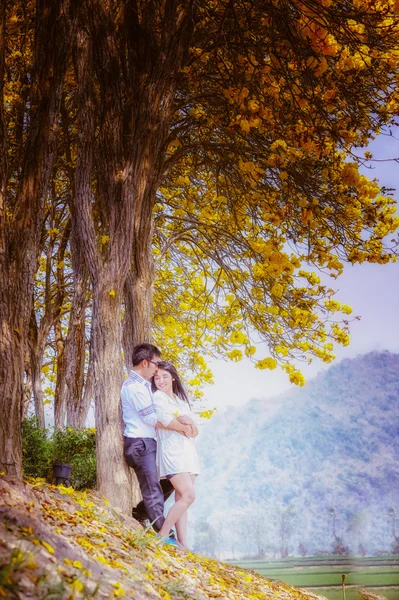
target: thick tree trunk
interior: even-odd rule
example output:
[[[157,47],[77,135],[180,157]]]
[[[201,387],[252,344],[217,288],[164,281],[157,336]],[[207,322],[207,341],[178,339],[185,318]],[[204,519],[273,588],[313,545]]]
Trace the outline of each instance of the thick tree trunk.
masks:
[[[2,415],[0,422],[0,470],[13,477],[22,478],[21,427],[24,387],[23,389],[25,344],[22,336],[17,332],[23,330],[22,318],[15,322],[10,313],[10,307],[6,277],[2,277],[0,284],[0,312],[1,318],[0,351],[1,355],[0,366],[1,411]]]
[[[150,341],[151,335],[152,287],[153,283],[152,268],[147,268],[145,274],[136,275],[131,268],[127,277],[124,288],[124,306],[123,339],[124,357],[126,366],[129,371],[132,367],[132,355],[134,346],[139,343]]]
[[[128,513],[131,511],[132,501],[130,493],[130,478],[129,469],[123,458],[123,442],[120,397],[120,392],[122,381],[121,340],[121,304],[120,291],[115,290],[115,296],[109,294],[114,289],[109,281],[105,277],[93,290],[93,363],[95,384],[97,461],[99,466],[97,470],[97,483],[99,488],[111,502],[115,506]]]
[[[10,269],[8,257],[8,244],[6,224],[6,196],[8,161],[7,130],[4,112],[5,39],[5,20],[6,4],[5,0],[0,0],[0,408],[2,416],[0,420],[0,471],[4,471],[10,475],[20,477],[22,473],[21,445],[21,426],[24,362],[23,323],[21,319],[15,318],[12,308],[14,298],[10,299]]]

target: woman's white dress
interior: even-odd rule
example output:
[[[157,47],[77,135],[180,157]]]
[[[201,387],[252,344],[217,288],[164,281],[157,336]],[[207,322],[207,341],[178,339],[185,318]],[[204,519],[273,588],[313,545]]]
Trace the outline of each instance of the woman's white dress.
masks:
[[[200,470],[199,459],[193,438],[189,438],[175,431],[166,429],[157,429],[157,465],[160,478],[164,477],[168,475],[187,472],[193,474],[199,474]],[[196,422],[197,420],[195,415],[191,410],[187,402],[179,399],[173,400],[164,391],[158,390],[153,394],[153,400],[156,407],[157,414],[170,417],[170,420],[179,416],[188,416]]]

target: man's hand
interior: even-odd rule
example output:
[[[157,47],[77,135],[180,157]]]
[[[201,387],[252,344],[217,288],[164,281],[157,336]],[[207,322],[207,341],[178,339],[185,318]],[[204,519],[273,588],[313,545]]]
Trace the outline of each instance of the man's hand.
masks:
[[[184,434],[188,437],[196,437],[198,434],[198,429],[194,422],[190,417],[183,415],[177,418],[179,422],[190,427],[190,435]]]

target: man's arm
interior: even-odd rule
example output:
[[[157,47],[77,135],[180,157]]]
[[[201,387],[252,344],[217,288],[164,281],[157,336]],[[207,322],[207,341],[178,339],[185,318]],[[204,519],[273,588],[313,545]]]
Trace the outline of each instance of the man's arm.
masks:
[[[130,403],[136,410],[141,419],[148,425],[155,426],[157,421],[157,417],[155,407],[151,400],[146,393],[132,385],[126,390]]]

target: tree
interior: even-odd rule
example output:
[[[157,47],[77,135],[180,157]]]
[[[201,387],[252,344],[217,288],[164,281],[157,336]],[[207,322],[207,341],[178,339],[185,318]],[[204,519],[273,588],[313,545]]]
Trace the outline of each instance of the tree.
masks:
[[[306,546],[302,543],[300,543],[298,547],[298,549],[299,553],[302,558],[306,557],[308,552]]]
[[[363,556],[367,553],[367,545],[370,526],[370,517],[367,511],[362,511],[350,514],[347,530],[350,542],[349,546],[354,549],[358,549],[359,553]]]
[[[21,476],[21,419],[23,399],[24,364],[26,344],[26,334],[31,316],[33,281],[40,249],[40,236],[44,215],[44,202],[48,189],[57,139],[59,107],[71,42],[71,23],[68,0],[54,1],[41,0],[37,3],[34,24],[31,26],[30,15],[22,26],[26,31],[17,30],[13,36],[8,28],[24,19],[24,5],[17,3],[10,7],[2,0],[0,7],[1,38],[0,55],[0,152],[1,172],[0,195],[0,290],[1,335],[0,342],[0,383],[2,402],[2,415],[0,442],[0,469],[11,475]],[[19,151],[8,158],[10,143],[15,141]],[[6,72],[10,73],[10,86],[5,90]],[[27,48],[23,57],[19,48]],[[10,87],[14,95],[7,99]],[[26,33],[27,39],[17,46]],[[14,94],[19,87],[20,95]]]
[[[344,545],[342,536],[337,535],[336,523],[337,519],[336,511],[334,507],[329,507],[328,511],[331,516],[332,531],[334,540],[332,553],[338,555],[343,555],[348,554],[349,551],[347,547]]]
[[[195,552],[211,557],[214,557],[216,553],[216,532],[214,528],[205,520],[201,519],[201,520],[195,522],[194,526],[195,534],[195,543],[194,541]]]
[[[395,508],[391,507],[388,509],[388,513],[389,519],[391,523],[391,531],[393,539],[392,548],[393,553],[395,554],[399,554],[399,536],[396,532],[396,522],[397,520]]]
[[[280,551],[280,556],[284,558],[288,557],[289,553],[289,542],[293,532],[295,515],[294,509],[292,504],[281,510],[280,514],[279,525]]]
[[[47,64],[47,73],[57,73],[51,124],[58,124],[63,85],[68,87],[68,104],[63,126],[70,134],[71,195],[77,234],[93,292],[92,325],[92,354],[97,425],[98,479],[101,491],[125,510],[129,510],[128,473],[122,462],[119,397],[121,378],[121,310],[126,311],[123,341],[127,365],[133,343],[150,338],[151,304],[154,340],[170,340],[170,356],[210,378],[200,352],[221,352],[236,361],[241,355],[241,346],[250,357],[255,349],[250,337],[255,330],[268,344],[272,355],[257,361],[258,368],[274,368],[279,361],[295,384],[304,380],[288,360],[296,355],[332,360],[333,342],[349,343],[347,324],[330,323],[337,309],[348,315],[351,309],[332,300],[332,291],[320,283],[317,273],[302,268],[306,262],[335,276],[342,272],[342,261],[385,263],[393,257],[385,238],[398,227],[392,200],[379,195],[380,186],[359,175],[356,162],[347,162],[351,151],[389,122],[396,109],[397,6],[391,2],[378,7],[372,2],[289,1],[264,3],[257,0],[210,2],[92,0],[74,7],[74,18],[52,19],[58,9],[63,17],[68,14],[68,4],[53,3],[46,29],[62,39],[56,66]],[[20,368],[7,376],[15,382],[14,421],[22,400],[23,362]],[[12,215],[9,235],[16,236],[20,202],[7,195],[7,206]],[[35,194],[31,210],[37,221],[42,219],[41,193]],[[23,141],[25,157],[43,156],[29,145],[29,129]],[[24,274],[25,290],[32,288],[34,265]],[[23,248],[32,237],[32,223],[25,222]],[[29,297],[28,290],[19,299],[26,315]],[[52,60],[48,39],[42,53],[48,62]],[[4,120],[11,129],[11,111],[6,103]],[[33,101],[28,123],[30,128],[36,115]],[[50,171],[43,170],[42,188],[46,187]],[[48,125],[42,134],[56,144]],[[27,166],[17,178],[30,181]],[[36,237],[31,249],[37,259],[39,245]],[[42,3],[36,9],[37,22],[41,22]],[[4,353],[2,364],[10,364],[10,354]],[[68,52],[74,24],[73,51]],[[49,144],[44,165],[50,165]],[[41,36],[33,35],[33,49]],[[18,431],[11,445],[20,443]],[[17,74],[21,66],[10,61]],[[19,329],[11,322],[8,332]]]

